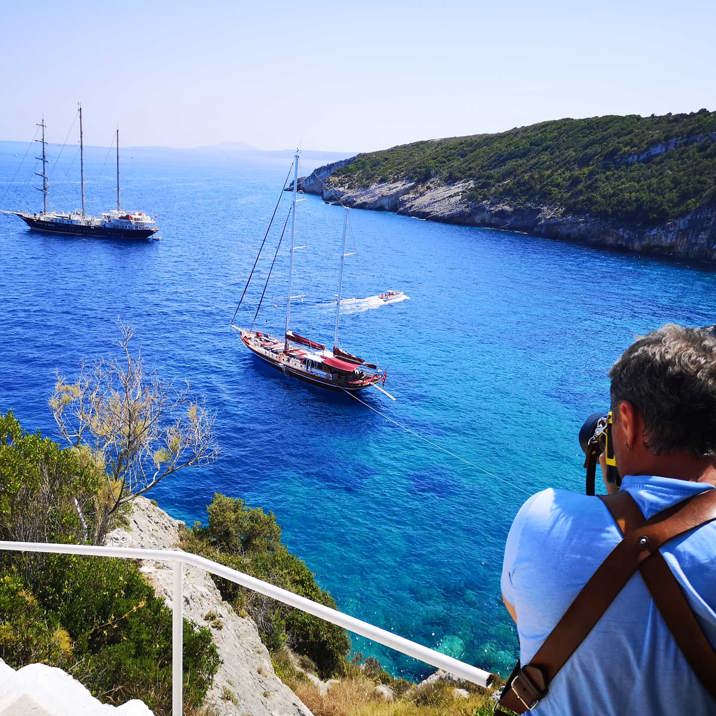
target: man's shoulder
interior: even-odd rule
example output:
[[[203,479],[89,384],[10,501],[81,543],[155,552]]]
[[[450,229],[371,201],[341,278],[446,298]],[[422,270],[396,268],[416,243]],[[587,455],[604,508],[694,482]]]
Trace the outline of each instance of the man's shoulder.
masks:
[[[516,515],[513,526],[538,528],[548,526],[558,522],[568,524],[577,519],[598,518],[599,523],[605,523],[607,515],[604,507],[598,498],[562,489],[548,488],[530,497],[522,506]]]
[[[516,608],[521,621],[520,634],[523,639],[526,633],[547,636],[541,632],[545,625],[552,627],[599,564],[619,540],[618,531],[605,507],[598,498],[560,489],[545,489],[528,499],[517,514],[509,533],[505,549],[501,582],[504,598]]]
[[[528,562],[541,571],[547,563],[559,571],[564,570],[575,559],[581,563],[577,570],[580,574],[583,566],[587,566],[604,557],[620,539],[618,529],[601,500],[595,497],[560,489],[545,489],[528,499],[518,513],[510,529],[505,554],[505,565],[508,569],[520,562]]]

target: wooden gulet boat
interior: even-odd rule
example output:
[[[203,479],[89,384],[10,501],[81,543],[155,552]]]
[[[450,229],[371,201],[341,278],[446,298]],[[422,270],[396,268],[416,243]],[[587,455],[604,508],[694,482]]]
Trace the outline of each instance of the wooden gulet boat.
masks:
[[[260,358],[285,373],[325,388],[353,392],[384,383],[385,373],[376,368],[369,368],[361,358],[356,362],[340,358],[332,351],[322,345],[289,331],[285,342],[260,331],[239,328],[242,343]]]
[[[339,348],[340,311],[344,262],[346,255],[348,220],[348,208],[345,216],[342,241],[343,245],[340,264],[333,349],[296,333],[290,328],[293,272],[293,256],[295,249],[295,219],[297,196],[299,152],[294,157],[293,169],[294,173],[292,192],[288,288],[284,333],[283,339],[258,330],[238,326],[234,322],[264,245],[262,244],[231,324],[232,328],[238,332],[243,343],[253,354],[284,373],[326,389],[347,391],[353,393],[372,386],[389,397],[394,398],[381,387],[386,381],[387,373],[376,365]],[[255,320],[261,306],[260,302],[254,316]]]

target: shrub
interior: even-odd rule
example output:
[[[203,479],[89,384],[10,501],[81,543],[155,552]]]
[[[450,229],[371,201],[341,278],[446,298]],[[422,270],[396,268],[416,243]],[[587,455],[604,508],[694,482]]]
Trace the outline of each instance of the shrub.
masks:
[[[213,546],[232,554],[241,554],[275,551],[280,545],[281,530],[272,514],[266,514],[262,509],[249,509],[243,500],[217,494],[207,509],[209,518],[209,525],[207,530],[197,529],[207,540]]]
[[[142,699],[152,709],[167,711],[171,708],[171,612],[155,594],[153,589],[144,579],[134,563],[121,560],[50,555],[47,560],[44,583],[36,588],[39,600],[56,615],[71,636],[77,651],[82,672],[82,683],[94,693],[113,704],[135,698]],[[185,703],[190,707],[198,706],[204,698],[219,664],[219,659],[208,629],[196,627],[184,620],[184,683]]]
[[[288,551],[281,541],[281,531],[273,514],[247,507],[243,500],[216,494],[208,510],[209,520],[206,526],[197,525],[185,534],[183,544],[184,548],[328,606],[335,607],[335,603],[329,594],[318,586],[313,575],[304,562]],[[262,639],[272,652],[279,651],[285,643],[297,653],[310,657],[322,679],[345,671],[345,659],[350,647],[348,637],[342,629],[227,581],[215,579],[223,597],[232,603],[237,611],[245,610],[255,621]]]
[[[202,405],[191,398],[187,388],[179,391],[145,368],[140,354],[132,352],[130,347],[134,332],[132,327],[119,323],[121,338],[118,344],[121,357],[101,358],[91,363],[84,363],[74,381],[68,383],[59,374],[49,404],[61,435],[70,446],[86,445],[100,466],[101,488],[97,491],[96,518],[91,538],[97,543],[102,543],[119,509],[178,471],[214,460],[217,454],[213,433],[214,418]]]
[[[24,431],[11,411],[0,417],[0,538],[4,540],[31,541],[86,542],[95,521],[97,494],[101,478],[101,471],[89,450],[82,447],[62,448],[50,439]]]
[[[0,658],[16,669],[30,663],[50,663],[58,666],[69,662],[72,656],[73,646],[69,634],[61,627],[56,615],[48,614],[38,602],[19,576],[4,574],[0,579]]]
[[[171,612],[155,594],[134,563],[128,561],[53,555],[43,555],[43,580],[35,586],[32,594],[24,588],[18,577],[6,575],[0,579],[0,608],[3,618],[0,628],[0,650],[10,663],[18,666],[33,661],[41,661],[66,669],[82,682],[94,695],[109,703],[119,703],[138,697],[158,713],[169,712],[171,704],[171,645],[172,623]],[[184,680],[185,702],[189,708],[198,706],[202,701],[218,667],[219,659],[209,631],[184,621]],[[14,611],[6,607],[14,604]]]
[[[113,704],[139,697],[158,714],[169,713],[171,698],[171,612],[156,595],[132,561],[53,555],[7,553],[0,555],[0,657],[16,669],[30,662],[42,662],[68,670],[98,697]],[[12,413],[0,417],[0,538],[5,539],[58,542],[84,542],[91,534],[104,480],[97,459],[85,448],[61,448],[48,438],[24,432]],[[198,629],[184,621],[184,685],[187,708],[200,705],[220,662],[208,629]]]

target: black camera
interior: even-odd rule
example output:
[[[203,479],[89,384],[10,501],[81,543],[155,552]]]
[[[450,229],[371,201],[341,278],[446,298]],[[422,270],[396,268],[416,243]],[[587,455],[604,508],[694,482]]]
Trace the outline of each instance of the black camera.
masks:
[[[605,415],[601,413],[594,413],[585,420],[579,432],[579,443],[585,454],[586,482],[586,494],[595,495],[595,479],[596,467],[601,453],[605,454],[607,468],[606,481],[619,486],[621,482],[613,449],[612,428],[613,417],[611,411]]]

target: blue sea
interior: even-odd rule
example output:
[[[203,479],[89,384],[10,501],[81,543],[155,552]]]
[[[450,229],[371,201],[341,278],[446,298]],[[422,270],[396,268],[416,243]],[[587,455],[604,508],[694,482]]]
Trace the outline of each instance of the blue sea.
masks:
[[[188,381],[215,414],[220,456],[214,464],[170,477],[149,495],[171,514],[190,522],[206,519],[206,505],[218,491],[276,513],[288,547],[304,559],[343,611],[492,671],[507,671],[516,654],[515,632],[500,601],[499,580],[503,545],[511,520],[528,494],[550,486],[583,491],[583,469],[577,434],[584,417],[608,405],[607,369],[634,337],[671,321],[697,326],[716,321],[716,272],[705,267],[578,246],[521,234],[437,224],[387,213],[351,211],[351,240],[358,252],[346,260],[344,297],[368,297],[390,288],[404,290],[410,300],[373,309],[358,303],[342,318],[342,346],[386,366],[393,402],[378,393],[362,394],[370,409],[343,395],[325,393],[273,371],[247,352],[228,326],[287,170],[290,155],[144,149],[123,152],[123,205],[158,217],[161,241],[134,244],[29,233],[18,218],[0,216],[0,410],[12,409],[27,429],[57,434],[47,403],[58,371],[72,378],[83,360],[113,354],[120,319],[136,328],[135,347],[166,381]],[[298,204],[296,261],[292,328],[319,341],[331,341],[343,211],[308,195]],[[0,146],[0,208],[38,209],[42,196],[32,188],[33,148],[4,142]],[[76,147],[50,147],[50,206],[66,210],[80,205]],[[88,210],[95,213],[114,206],[113,150],[90,148],[86,157]],[[287,253],[282,250],[257,325],[281,331],[286,291]],[[393,671],[416,679],[430,669],[359,638],[353,649],[378,658]],[[249,324],[271,259],[267,254],[237,320]],[[322,162],[316,158],[303,167],[302,175]]]

